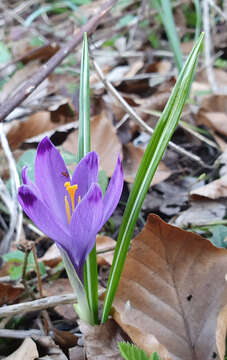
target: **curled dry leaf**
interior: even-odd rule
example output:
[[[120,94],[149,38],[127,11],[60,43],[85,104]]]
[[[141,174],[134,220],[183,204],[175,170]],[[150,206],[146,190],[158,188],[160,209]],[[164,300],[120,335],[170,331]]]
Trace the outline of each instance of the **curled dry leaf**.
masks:
[[[5,360],[32,360],[37,359],[39,355],[37,349],[35,342],[30,338],[26,338],[18,349],[13,353],[12,354],[5,358]]]
[[[142,159],[144,152],[142,148],[134,146],[132,143],[128,143],[130,144],[125,145],[123,149],[124,158],[123,162],[124,174],[125,181],[132,183],[135,179],[136,174]],[[151,185],[152,186],[168,178],[171,174],[170,170],[167,168],[163,162],[160,162],[160,163],[153,179]]]
[[[224,175],[224,176],[204,186],[198,188],[190,192],[190,196],[191,195],[193,199],[196,198],[200,197],[204,197],[215,200],[227,196],[227,175]]]
[[[192,360],[210,359],[214,358],[224,360],[225,348],[225,337],[227,324],[226,317],[227,289],[225,278],[227,270],[227,253],[225,249],[216,248],[207,240],[196,234],[182,230],[166,223],[155,215],[150,215],[143,231],[133,240],[131,249],[128,255],[113,307],[113,317],[134,342],[150,354],[154,351],[158,352],[162,360]]]
[[[104,360],[108,359],[115,360],[122,360],[118,346],[118,341],[124,341],[123,333],[119,326],[118,326],[114,320],[109,320],[105,323],[97,326],[92,326],[81,321],[80,322],[80,331],[84,334],[85,346],[86,355],[88,360]]]

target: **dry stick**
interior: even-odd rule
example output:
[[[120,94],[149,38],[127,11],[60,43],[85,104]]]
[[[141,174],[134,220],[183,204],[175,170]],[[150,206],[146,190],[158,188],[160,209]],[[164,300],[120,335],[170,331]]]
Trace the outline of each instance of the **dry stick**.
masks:
[[[118,100],[122,107],[126,112],[132,116],[135,121],[150,134],[153,134],[154,130],[144,122],[141,118],[131,107],[123,98],[120,94],[109,81],[105,78],[103,73],[99,66],[96,62],[97,61],[93,60],[93,64],[101,81],[103,82],[106,87],[114,97]],[[186,156],[194,161],[195,161],[204,167],[208,167],[208,165],[203,162],[199,157],[189,152],[170,141],[168,145],[169,145],[169,147],[181,154]]]
[[[75,294],[71,293],[72,294],[67,294],[56,296],[52,296],[31,301],[23,303],[12,305],[4,306],[0,307],[0,317],[6,317],[32,311],[42,310],[60,305],[65,304],[72,304],[77,302],[77,298]],[[106,290],[100,290],[98,295],[100,295]]]
[[[73,49],[82,41],[84,32],[89,33],[95,29],[104,15],[109,11],[116,2],[116,0],[110,0],[103,5],[98,11],[78,32],[74,32],[72,40],[67,44],[60,49],[54,56],[50,58],[48,62],[41,66],[38,72],[35,73],[14,96],[7,101],[4,102],[0,108],[0,121],[3,121],[6,117],[10,113],[31,94],[44,79],[61,63],[64,58],[68,56]]]

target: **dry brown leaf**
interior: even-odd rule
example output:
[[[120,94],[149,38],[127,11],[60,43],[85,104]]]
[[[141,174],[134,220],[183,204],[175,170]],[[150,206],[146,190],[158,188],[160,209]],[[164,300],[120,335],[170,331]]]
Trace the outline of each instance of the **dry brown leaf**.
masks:
[[[108,359],[115,360],[122,360],[118,346],[118,342],[124,340],[122,331],[119,327],[114,320],[109,320],[105,323],[97,326],[92,326],[81,321],[80,322],[80,331],[84,334],[86,355],[88,360],[104,360]]]
[[[24,287],[21,283],[21,285],[15,285],[8,283],[0,283],[0,295],[1,293],[0,300],[0,306],[1,306],[5,304],[9,304],[16,300],[24,291]]]
[[[226,213],[226,206],[220,202],[212,200],[205,199],[201,199],[198,201],[192,201],[189,208],[181,212],[173,219],[172,224],[180,227],[201,226],[212,222],[213,221],[218,221],[223,219]]]
[[[49,130],[53,129],[57,125],[53,123],[52,124],[50,117],[50,112],[45,111],[41,111],[32,115],[25,120],[23,121],[15,121],[14,126],[12,126],[7,135],[7,139],[12,150],[17,148],[26,140],[42,133]]]
[[[100,114],[91,118],[91,148],[96,151],[99,155],[100,162],[101,166],[106,172],[108,176],[111,176],[113,172],[116,165],[117,156],[122,153],[121,145],[116,134],[115,129],[111,123],[107,118],[104,112]],[[77,148],[78,140],[78,132],[72,132],[68,137],[63,146],[64,149],[70,151],[71,153],[75,153]]]
[[[142,148],[134,146],[132,143],[128,143],[130,144],[125,145],[123,149],[124,158],[123,162],[124,176],[125,181],[131,183],[134,181],[135,177],[143,156],[144,152]],[[163,162],[160,162],[153,179],[151,185],[152,186],[168,178],[171,174],[170,170],[167,168]]]
[[[223,360],[225,351],[226,317],[227,290],[225,278],[227,270],[227,253],[225,249],[219,249],[215,247],[207,240],[196,234],[182,230],[164,222],[156,215],[150,215],[143,231],[133,240],[131,249],[128,255],[115,300],[113,310],[114,318],[135,343],[150,354],[154,351],[158,352],[162,360],[206,360],[214,358]]]
[[[45,253],[40,259],[39,257],[39,261],[41,261],[46,265],[50,267],[54,267],[62,260],[60,252],[56,244],[54,242],[48,249]]]
[[[204,197],[209,198],[214,200],[217,199],[227,196],[227,175],[224,175],[224,176],[206,185],[200,187],[196,189],[191,191],[190,194],[191,195],[193,199],[195,199],[199,197]]]
[[[37,359],[39,355],[37,349],[35,342],[30,338],[26,338],[18,349],[13,353],[4,359],[5,360],[32,360]]]
[[[67,358],[63,351],[60,348],[53,340],[50,336],[41,336],[33,335],[33,339],[35,340],[37,344],[39,344],[42,349],[42,352],[45,352],[45,355],[41,357],[39,357],[39,360],[67,360]]]
[[[1,90],[0,95],[0,103],[1,103],[11,96],[12,98],[14,94],[18,89],[20,87],[24,84],[24,82],[28,80],[34,72],[38,70],[39,66],[38,62],[31,62],[24,67],[20,70],[16,71],[14,75],[9,79],[9,81],[4,84]]]
[[[208,126],[222,134],[227,135],[227,116],[225,113],[221,112],[210,112],[212,111],[207,112],[203,110],[200,110],[198,114],[197,120],[199,124],[204,124]]]
[[[47,283],[43,285],[43,290],[44,296],[52,296],[61,294],[65,294],[72,293],[73,291],[69,281],[67,278],[61,278]],[[74,309],[73,304],[68,304],[64,305],[60,305],[54,308],[61,315],[67,319],[72,320],[76,320],[77,316]]]
[[[114,248],[116,245],[116,241],[107,236],[99,236],[99,234],[96,238],[96,246],[97,252],[101,252],[100,251],[104,253],[102,253],[98,254],[97,260],[99,265],[111,265],[112,263],[114,250],[111,250],[107,252],[103,252],[103,251]]]

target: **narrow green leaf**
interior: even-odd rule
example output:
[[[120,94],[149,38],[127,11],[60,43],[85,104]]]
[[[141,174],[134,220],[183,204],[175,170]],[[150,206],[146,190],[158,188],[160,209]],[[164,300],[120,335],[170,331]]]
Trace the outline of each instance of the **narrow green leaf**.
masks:
[[[82,49],[81,68],[80,93],[79,98],[79,122],[78,157],[80,161],[90,150],[90,99],[89,76],[89,60],[88,45],[87,36],[85,32],[84,36],[83,47]]]
[[[200,5],[200,1],[198,0],[194,0],[195,9],[196,13],[196,22],[195,37],[195,41],[197,41],[199,37],[200,31],[202,20],[201,9]]]
[[[90,99],[89,76],[89,59],[88,46],[87,35],[85,32],[84,37],[81,64],[80,96],[79,99],[79,127],[78,150],[78,160],[81,160],[90,150]],[[96,245],[89,255],[85,264],[84,273],[84,282],[89,306],[93,315],[94,323],[97,324],[98,322],[98,277],[97,268],[96,249]]]
[[[152,4],[153,3],[155,7],[158,11],[160,16],[168,38],[174,54],[176,65],[179,71],[182,69],[183,63],[183,59],[178,34],[176,28],[175,22],[173,17],[171,5],[171,1],[169,0],[153,0]]]
[[[119,342],[118,344],[121,354],[125,360],[148,360],[148,357],[144,350],[138,348],[133,344],[127,343],[129,342]]]
[[[136,176],[127,204],[120,229],[109,278],[103,307],[102,322],[107,320],[120,279],[133,231],[137,220],[145,197],[158,165],[162,157],[178,123],[185,103],[188,97],[197,62],[198,56],[201,49],[204,34],[202,34],[190,54],[179,76],[175,86],[163,112],[160,118],[142,159],[141,163]]]

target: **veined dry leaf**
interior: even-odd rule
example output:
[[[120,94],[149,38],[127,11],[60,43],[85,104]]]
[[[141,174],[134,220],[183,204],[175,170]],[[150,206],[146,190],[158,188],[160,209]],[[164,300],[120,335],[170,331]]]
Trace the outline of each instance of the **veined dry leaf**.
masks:
[[[123,333],[119,326],[118,326],[114,320],[109,320],[105,323],[97,326],[92,326],[81,321],[80,322],[80,329],[84,336],[85,342],[85,347],[87,358],[89,360],[104,360],[108,359],[115,360],[122,360],[118,346],[118,341],[124,341]]]
[[[35,342],[30,338],[26,338],[18,349],[13,353],[4,359],[5,360],[32,360],[37,359],[39,355],[37,349]]]
[[[100,114],[91,118],[91,149],[96,151],[99,155],[100,163],[101,167],[105,170],[108,176],[111,176],[113,172],[116,165],[117,156],[122,153],[121,145],[117,137],[115,129],[111,123],[107,118],[104,112],[101,112]],[[78,132],[72,132],[64,143],[63,148],[73,153],[77,152],[78,142]]]
[[[193,198],[194,199],[198,198],[199,197],[204,197],[209,198],[214,200],[222,197],[226,197],[227,195],[227,174],[220,178],[206,185],[200,187],[196,189],[191,191],[190,194]]]
[[[123,149],[123,153],[124,155],[123,159],[124,178],[126,182],[132,183],[135,179],[136,174],[142,159],[144,152],[142,148],[134,146],[132,143],[128,143],[130,144],[125,145]],[[171,171],[167,168],[163,162],[161,161],[158,167],[154,177],[152,181],[151,186],[152,186],[166,179],[171,175]]]
[[[163,360],[206,360],[214,358],[223,360],[225,352],[225,338],[227,323],[226,315],[227,289],[225,278],[227,270],[227,250],[214,247],[212,243],[196,234],[182,230],[164,222],[156,215],[150,215],[143,231],[133,240],[131,249],[128,255],[113,306],[113,317],[139,348],[141,347],[150,354],[155,350]]]

